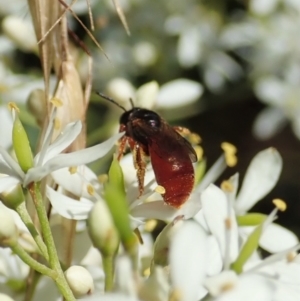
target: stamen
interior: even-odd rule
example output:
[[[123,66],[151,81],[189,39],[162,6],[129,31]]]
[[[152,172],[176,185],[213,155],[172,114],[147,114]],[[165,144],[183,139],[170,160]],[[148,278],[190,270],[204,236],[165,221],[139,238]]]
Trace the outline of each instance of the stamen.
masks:
[[[289,262],[293,262],[297,255],[298,254],[294,251],[287,253],[286,258],[288,263]]]
[[[74,167],[69,167],[69,169],[68,169],[71,175],[72,174],[76,174],[77,172],[77,166],[72,166]]]
[[[236,152],[237,152],[237,148],[233,145],[227,142],[223,142],[221,145],[221,147],[223,150],[225,154],[225,156],[226,162],[229,167],[232,167],[236,165],[237,161]]]
[[[191,133],[189,137],[190,142],[193,144],[197,144],[201,143],[201,139],[202,140],[200,136],[199,135],[195,133]]]
[[[282,199],[275,199],[272,201],[273,203],[277,208],[279,210],[283,212],[284,211],[287,209],[287,205],[286,204]]]
[[[150,276],[150,267],[146,268],[143,272],[143,276],[147,277]]]
[[[146,222],[144,226],[145,231],[150,232],[152,232],[157,225],[157,220],[153,219],[151,219],[147,221]]]
[[[162,195],[165,194],[166,191],[164,187],[160,185],[158,185],[155,189],[156,192]]]
[[[87,186],[87,191],[92,197],[95,193],[95,190],[93,186],[89,184]]]
[[[233,192],[234,188],[234,187],[230,181],[226,180],[221,183],[221,188],[224,192],[228,192],[229,193]]]
[[[17,105],[15,104],[17,103],[11,102],[8,103],[8,107],[11,111],[15,110],[18,114],[20,111]]]

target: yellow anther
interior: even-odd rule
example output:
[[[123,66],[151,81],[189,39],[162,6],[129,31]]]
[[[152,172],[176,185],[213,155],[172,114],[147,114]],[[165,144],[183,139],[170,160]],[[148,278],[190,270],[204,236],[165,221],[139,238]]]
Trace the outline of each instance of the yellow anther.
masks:
[[[227,142],[223,142],[221,145],[221,147],[225,153],[226,154],[236,154],[237,150],[237,148],[232,144]]]
[[[145,231],[150,232],[152,232],[155,228],[157,225],[157,220],[153,219],[151,219],[147,221],[146,222],[144,226]]]
[[[151,273],[150,267],[146,268],[143,272],[143,276],[147,277],[150,276],[150,271]]]
[[[295,252],[289,252],[286,256],[287,262],[293,262],[297,255],[297,253]]]
[[[190,142],[193,144],[197,144],[201,143],[201,138],[198,134],[194,133],[191,133],[189,137]]]
[[[226,180],[221,183],[221,189],[225,192],[229,192],[227,193],[233,192],[234,188],[234,187],[230,181]]]
[[[162,194],[166,194],[164,193],[166,192],[164,187],[160,185],[158,185],[155,189],[156,192],[162,195]]]
[[[106,174],[102,174],[98,176],[98,179],[99,183],[103,184],[103,183],[107,182],[108,178],[108,175]]]
[[[52,106],[58,107],[62,107],[63,106],[63,102],[58,98],[54,97],[49,101],[54,105]]]
[[[11,102],[8,103],[8,107],[11,111],[15,110],[18,114],[20,111],[17,105],[15,104],[17,103]]]
[[[272,201],[275,206],[276,206],[278,210],[283,211],[285,211],[287,208],[287,206],[285,202],[281,199],[275,199]]]
[[[55,118],[54,121],[54,126],[55,130],[60,130],[61,126],[61,122],[59,118]]]
[[[194,149],[196,153],[198,161],[202,159],[203,158],[203,154],[204,152],[202,147],[198,145],[196,145],[195,147],[194,145]]]
[[[226,229],[231,229],[232,225],[232,222],[230,218],[226,218],[225,221],[225,225]]]
[[[88,195],[89,193],[92,197],[95,193],[95,190],[93,186],[89,184],[87,185],[87,189]]]
[[[236,155],[234,154],[228,154],[230,153],[226,154],[225,152],[225,159],[227,166],[232,167],[234,167],[237,163],[238,160]]]
[[[71,166],[73,167],[69,167],[69,169],[68,169],[70,174],[76,174],[77,172],[77,166]]]

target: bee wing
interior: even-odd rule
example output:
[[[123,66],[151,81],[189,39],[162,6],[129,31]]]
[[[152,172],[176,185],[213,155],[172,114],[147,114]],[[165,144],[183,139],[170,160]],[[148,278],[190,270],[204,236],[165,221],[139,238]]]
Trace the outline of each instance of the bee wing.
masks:
[[[195,151],[191,144],[175,130],[164,121],[163,126],[155,136],[154,135],[155,139],[151,139],[151,143],[156,145],[155,149],[158,155],[163,155],[167,157],[168,156],[176,154],[181,157],[185,157],[188,156],[192,163],[197,162],[197,156]]]

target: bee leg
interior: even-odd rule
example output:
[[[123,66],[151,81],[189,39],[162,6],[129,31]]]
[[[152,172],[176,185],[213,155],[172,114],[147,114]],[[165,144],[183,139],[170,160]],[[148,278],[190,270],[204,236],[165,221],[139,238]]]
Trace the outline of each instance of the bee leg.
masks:
[[[139,197],[143,194],[144,190],[144,182],[146,167],[145,154],[142,148],[137,144],[135,144],[133,151],[134,166],[137,170],[137,174],[139,190]]]
[[[120,161],[125,151],[127,145],[128,137],[126,136],[124,136],[119,140],[118,145],[117,157],[118,161]]]

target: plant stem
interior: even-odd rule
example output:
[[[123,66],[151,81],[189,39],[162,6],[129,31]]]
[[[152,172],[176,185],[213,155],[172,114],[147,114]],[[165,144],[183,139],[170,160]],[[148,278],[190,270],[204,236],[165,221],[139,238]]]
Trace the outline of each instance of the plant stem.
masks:
[[[31,267],[38,272],[42,274],[50,277],[55,280],[57,277],[57,273],[51,269],[44,265],[40,263],[34,259],[18,244],[11,246],[12,251],[20,257],[27,265]]]
[[[114,269],[114,255],[103,255],[102,258],[103,267],[105,276],[105,292],[112,291],[113,287]]]
[[[16,210],[19,215],[24,223],[31,234],[40,250],[41,253],[44,258],[49,262],[49,257],[47,248],[40,235],[36,229],[28,212],[26,208],[26,205],[24,201],[23,203],[22,203],[16,207]]]
[[[74,301],[76,300],[66,280],[62,269],[60,264],[51,230],[47,215],[40,190],[39,183],[31,183],[28,188],[33,200],[39,220],[41,226],[41,230],[45,241],[46,246],[48,250],[50,267],[58,274],[55,280],[56,284],[66,301]]]

